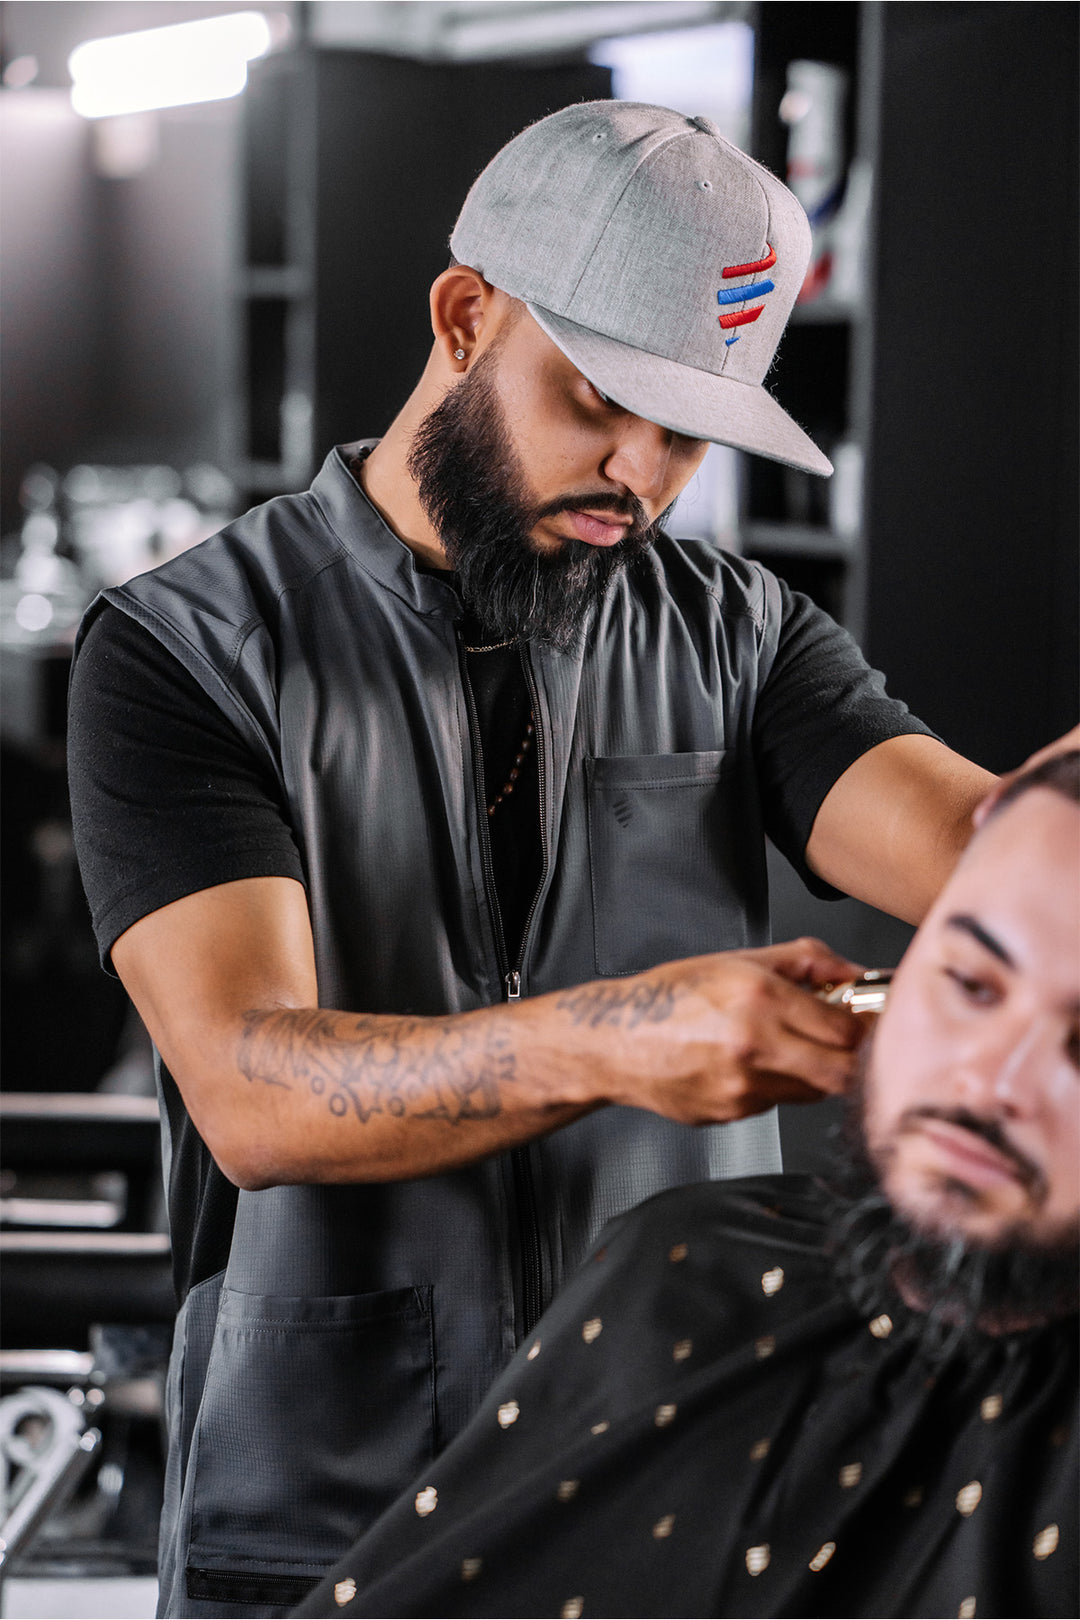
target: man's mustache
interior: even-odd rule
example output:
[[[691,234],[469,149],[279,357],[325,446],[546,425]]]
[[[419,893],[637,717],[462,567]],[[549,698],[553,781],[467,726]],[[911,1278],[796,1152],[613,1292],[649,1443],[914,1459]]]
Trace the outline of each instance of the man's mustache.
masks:
[[[1046,1191],[1045,1176],[1041,1169],[1015,1146],[998,1120],[978,1115],[963,1107],[950,1108],[923,1106],[906,1110],[900,1120],[898,1129],[902,1132],[924,1119],[935,1119],[961,1128],[982,1139],[1014,1165],[1019,1179],[1032,1196],[1041,1201]]]
[[[650,521],[640,500],[632,495],[621,496],[611,491],[593,494],[587,493],[560,497],[536,509],[533,515],[536,521],[572,510],[584,510],[592,512],[608,512],[631,523],[631,532],[645,532],[650,526]]]

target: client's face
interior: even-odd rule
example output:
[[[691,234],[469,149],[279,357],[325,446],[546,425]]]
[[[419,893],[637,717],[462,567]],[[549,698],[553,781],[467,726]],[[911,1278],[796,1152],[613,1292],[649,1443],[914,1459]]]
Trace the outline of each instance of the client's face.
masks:
[[[1036,787],[1005,808],[982,829],[924,922],[897,973],[869,1055],[864,1094],[865,1144],[890,1203],[917,1231],[990,1248],[1046,1249],[1074,1244],[1080,1222],[1080,1075],[1078,1069],[1080,958],[1080,810],[1058,793]]]

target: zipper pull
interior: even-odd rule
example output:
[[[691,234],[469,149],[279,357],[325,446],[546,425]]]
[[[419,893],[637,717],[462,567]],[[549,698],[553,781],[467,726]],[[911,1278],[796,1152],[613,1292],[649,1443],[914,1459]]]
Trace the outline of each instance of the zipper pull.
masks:
[[[506,994],[506,999],[510,1002],[519,1000],[521,995],[520,985],[521,977],[519,970],[512,970],[505,976]]]

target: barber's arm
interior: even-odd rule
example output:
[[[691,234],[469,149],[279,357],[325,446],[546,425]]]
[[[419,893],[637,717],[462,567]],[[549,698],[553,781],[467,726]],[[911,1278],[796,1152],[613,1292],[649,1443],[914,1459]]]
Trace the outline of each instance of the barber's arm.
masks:
[[[112,947],[113,962],[179,1087],[194,1122],[226,1176],[248,1189],[292,1182],[380,1181],[437,1173],[535,1137],[611,1101],[641,1107],[690,1124],[736,1119],[774,1105],[844,1090],[860,1032],[853,1014],[818,1001],[811,988],[856,970],[816,941],[700,957],[507,1005],[442,1017],[355,1014],[318,1008],[312,937],[303,887],[291,878],[244,879],[197,892],[150,913],[125,931]]]
[[[927,735],[903,735],[881,742],[857,759],[837,780],[818,810],[806,851],[807,864],[820,877],[842,891],[911,923],[919,923],[948,877],[972,833],[974,810],[997,783],[997,778]]]

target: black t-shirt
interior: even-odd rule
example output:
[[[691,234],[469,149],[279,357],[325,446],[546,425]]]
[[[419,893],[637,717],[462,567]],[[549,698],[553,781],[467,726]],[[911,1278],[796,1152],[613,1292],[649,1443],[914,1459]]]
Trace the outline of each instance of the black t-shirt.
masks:
[[[82,875],[104,966],[115,939],[138,919],[183,896],[238,878],[285,876],[304,882],[303,867],[277,780],[196,681],[154,635],[122,611],[106,605],[89,628],[75,668],[70,705],[68,735],[71,792]],[[482,624],[466,616],[461,629],[480,745],[493,871],[509,964],[517,960],[526,915],[540,880],[541,864],[536,746],[530,739],[510,794],[504,793],[531,719],[531,699],[517,647],[493,644]]]
[[[69,704],[69,771],[79,862],[103,964],[118,936],[143,916],[190,893],[240,878],[283,875],[304,882],[303,868],[279,785],[206,692],[154,635],[120,610],[106,604],[91,624],[74,671]],[[885,691],[849,636],[811,602],[781,583],[783,618],[774,665],[756,701],[754,743],[769,825],[771,804],[805,847],[822,801],[843,771],[867,750],[892,736],[930,731]],[[481,740],[487,803],[491,804],[506,781],[529,720],[529,693],[516,648],[466,654]],[[496,882],[512,963],[539,869],[536,748],[529,748],[516,789],[489,818]],[[464,645],[485,646],[483,626],[464,621]],[[834,893],[810,878],[817,892]]]
[[[69,773],[76,845],[102,961],[107,967],[113,942],[140,918],[189,894],[230,881],[265,876],[306,878],[280,785],[198,683],[155,636],[118,608],[105,604],[89,627],[73,673],[69,705]],[[843,771],[868,749],[893,736],[928,730],[899,703],[886,696],[880,676],[869,670],[851,638],[806,598],[782,586],[782,625],[773,667],[756,700],[753,740],[768,829],[797,864],[823,799]],[[172,1149],[169,1198],[179,1296],[227,1262],[236,1190],[212,1169],[175,1094],[168,1092]],[[493,876],[512,967],[541,870],[536,744],[527,750],[515,788],[489,819]],[[512,647],[465,653],[482,755],[485,797],[490,806],[507,781],[529,720],[530,697],[519,652]],[[466,619],[462,626],[464,647],[489,646],[483,627]],[[820,894],[832,892],[803,868],[805,880]]]

